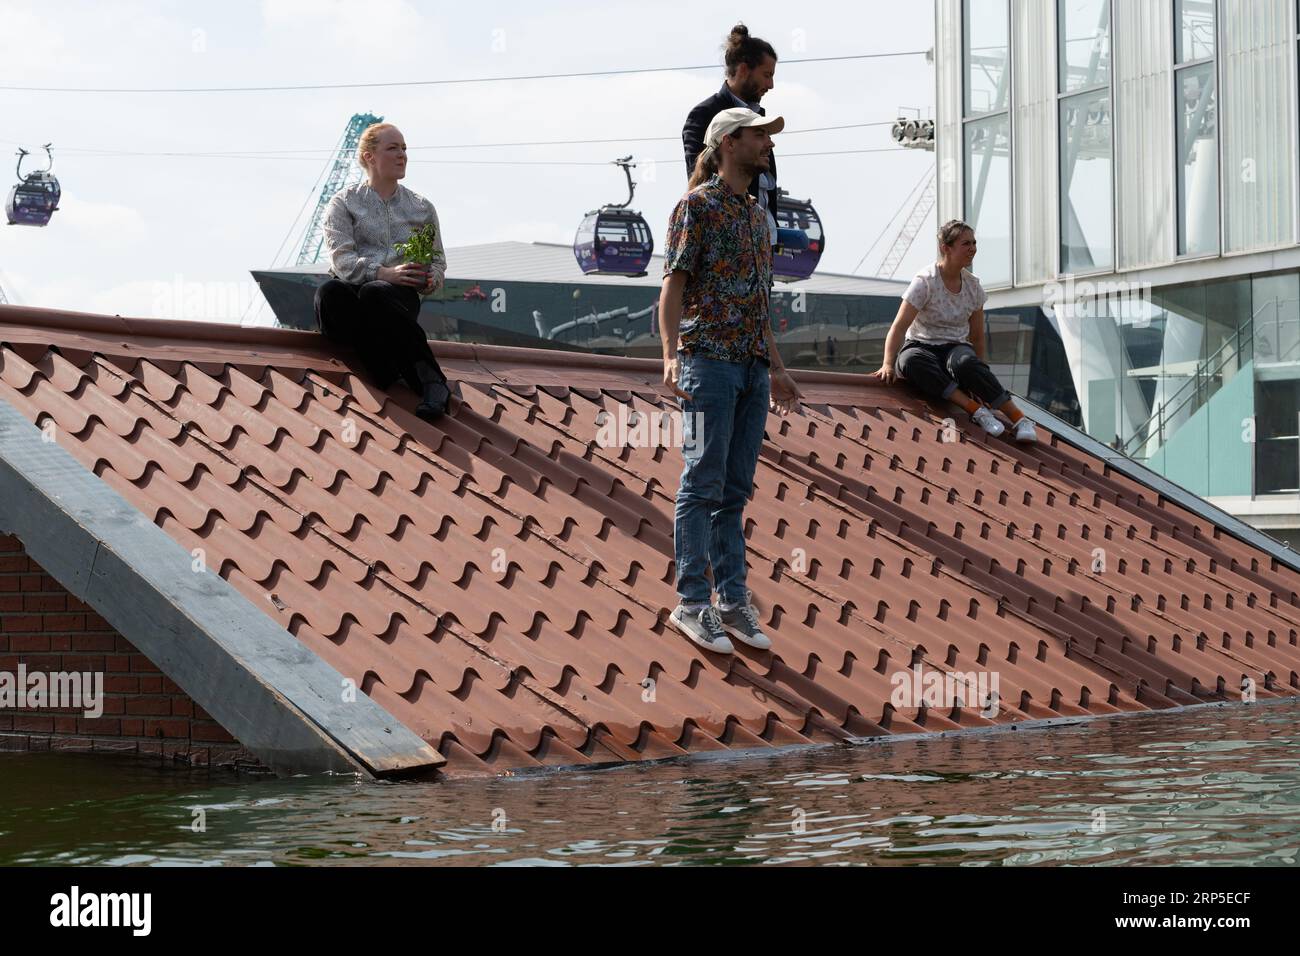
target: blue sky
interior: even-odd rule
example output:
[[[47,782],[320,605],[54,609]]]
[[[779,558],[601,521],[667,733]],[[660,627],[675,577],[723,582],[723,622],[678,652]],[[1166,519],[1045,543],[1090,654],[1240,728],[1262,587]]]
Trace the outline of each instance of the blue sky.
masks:
[[[370,111],[400,125],[410,147],[564,139],[678,136],[687,111],[722,83],[719,69],[597,78],[339,91],[151,95],[0,92],[0,183],[11,181],[15,146],[53,142],[65,200],[49,228],[0,227],[0,286],[23,304],[128,315],[238,320],[254,293],[248,269],[270,265],[352,113]],[[524,2],[447,3],[418,0],[236,0],[222,5],[172,2],[0,2],[0,86],[150,87],[239,86],[482,77],[714,63],[730,25],[740,18],[788,59],[930,48],[934,10],[929,2],[892,3]],[[603,161],[631,152],[641,161],[636,202],[661,244],[669,211],[686,186],[680,141],[664,142],[497,149],[414,150],[405,183],[436,203],[448,247],[507,239],[569,242],[584,211],[626,195],[616,167],[458,165],[446,160]],[[826,270],[850,272],[933,160],[933,154],[899,149],[878,153],[780,158],[782,154],[890,146],[887,126],[776,137],[781,184],[797,197],[812,197],[827,226]],[[764,105],[792,130],[890,119],[905,105],[932,115],[935,76],[923,56],[780,66]],[[173,157],[166,152],[319,150],[289,158]],[[927,229],[899,270],[907,277],[933,254]],[[867,269],[880,261],[883,244],[867,260]],[[205,290],[183,303],[179,290]]]

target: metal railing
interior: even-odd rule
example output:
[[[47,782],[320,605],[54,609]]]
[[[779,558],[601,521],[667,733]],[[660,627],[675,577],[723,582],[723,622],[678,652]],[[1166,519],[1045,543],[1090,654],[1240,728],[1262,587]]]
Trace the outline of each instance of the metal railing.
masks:
[[[1231,362],[1239,362],[1246,349],[1253,347],[1257,318],[1267,307],[1276,309],[1282,300],[1274,299],[1263,304],[1213,354],[1199,363],[1186,382],[1160,403],[1148,419],[1136,427],[1130,438],[1122,442],[1119,449],[1122,453],[1137,460],[1147,460],[1151,454],[1138,454],[1154,437],[1156,441],[1152,452],[1167,442],[1166,427],[1191,404],[1185,418],[1190,418],[1218,390],[1211,390],[1211,385]],[[1275,343],[1281,326],[1275,319]],[[1281,356],[1275,361],[1284,361],[1285,357]],[[1296,349],[1293,345],[1288,354]]]

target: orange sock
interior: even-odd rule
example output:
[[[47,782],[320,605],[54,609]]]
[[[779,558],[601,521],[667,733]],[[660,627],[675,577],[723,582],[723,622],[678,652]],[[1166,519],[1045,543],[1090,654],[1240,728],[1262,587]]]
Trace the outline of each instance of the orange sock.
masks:
[[[999,408],[1010,420],[1013,425],[1017,423],[1024,417],[1024,413],[1017,408],[1012,401],[1009,401]]]
[[[967,413],[973,415],[981,407],[979,402],[972,398],[971,397],[963,406]]]

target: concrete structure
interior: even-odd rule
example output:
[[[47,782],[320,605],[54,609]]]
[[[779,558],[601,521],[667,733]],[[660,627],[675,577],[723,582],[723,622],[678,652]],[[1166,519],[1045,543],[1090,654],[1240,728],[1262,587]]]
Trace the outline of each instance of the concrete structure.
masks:
[[[1292,0],[936,0],[938,217],[963,218],[977,227],[980,243],[979,273],[990,293],[989,309],[1045,306],[1064,344],[1085,430],[1093,436],[1284,539],[1300,535],[1300,252],[1297,242],[1297,10]]]
[[[569,246],[549,243],[501,242],[449,248],[447,287],[425,300],[421,320],[433,340],[557,349],[646,358],[660,358],[656,305],[663,267],[662,256],[654,256],[645,277],[582,276]],[[819,272],[804,282],[776,285],[771,311],[782,356],[790,367],[869,373],[880,367],[886,333],[908,282]],[[1038,308],[1002,310],[988,319],[990,363],[1010,389],[1027,396],[1072,422],[1078,413],[1058,337]],[[329,269],[324,263],[252,272],[283,327],[315,329],[312,296]]]

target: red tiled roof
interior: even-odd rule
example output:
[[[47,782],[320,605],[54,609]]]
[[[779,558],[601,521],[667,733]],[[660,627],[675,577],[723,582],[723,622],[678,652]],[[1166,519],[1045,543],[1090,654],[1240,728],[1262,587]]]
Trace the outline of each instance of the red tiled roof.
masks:
[[[702,653],[665,623],[674,604],[671,510],[682,459],[676,448],[603,448],[596,440],[600,410],[666,411],[657,362],[443,343],[434,347],[464,401],[452,416],[430,425],[413,415],[414,395],[378,392],[349,368],[350,357],[312,333],[0,308],[0,396],[38,425],[53,418],[61,445],[187,549],[203,548],[206,564],[463,771],[655,758],[695,751],[759,747],[1157,708],[1238,697],[1243,675],[1257,681],[1259,698],[1300,693],[1300,573],[1041,428],[1039,446],[1022,448],[958,423],[956,441],[944,441],[943,413],[901,388],[880,388],[861,376],[801,372],[805,414],[770,421],[745,522],[752,591],[775,647],[721,658]],[[998,671],[1002,709],[992,722],[972,708],[893,708],[891,676],[916,664],[926,671]],[[1094,572],[1094,548],[1104,548],[1105,568]]]

